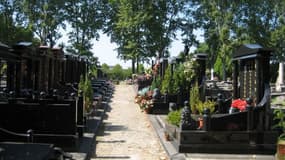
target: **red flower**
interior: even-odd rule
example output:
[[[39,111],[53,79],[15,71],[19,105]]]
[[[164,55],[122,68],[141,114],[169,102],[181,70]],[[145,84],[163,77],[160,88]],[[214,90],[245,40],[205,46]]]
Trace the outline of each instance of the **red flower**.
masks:
[[[233,100],[231,106],[231,107],[239,109],[240,111],[244,111],[246,108],[247,103],[246,102],[245,100],[237,99],[235,100]]]

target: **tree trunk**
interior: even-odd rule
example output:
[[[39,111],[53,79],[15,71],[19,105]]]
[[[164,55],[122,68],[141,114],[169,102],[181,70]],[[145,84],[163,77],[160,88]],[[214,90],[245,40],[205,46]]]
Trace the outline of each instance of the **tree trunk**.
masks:
[[[132,61],[132,73],[135,74],[135,58],[133,58]]]
[[[222,79],[224,81],[226,81],[226,68],[225,63],[222,63],[222,73],[223,71],[222,76],[223,76]],[[225,62],[225,61],[224,60],[224,62]]]
[[[136,73],[139,73],[139,57],[137,55],[136,61],[137,59],[136,64],[137,62],[137,68],[135,69],[137,69]]]

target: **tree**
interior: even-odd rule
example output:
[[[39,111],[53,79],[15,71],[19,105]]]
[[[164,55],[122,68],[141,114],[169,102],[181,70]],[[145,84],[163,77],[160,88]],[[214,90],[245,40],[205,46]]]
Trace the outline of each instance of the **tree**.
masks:
[[[33,41],[33,31],[28,28],[24,26],[23,27],[21,23],[18,22],[21,22],[21,15],[19,9],[19,2],[14,0],[8,1],[1,0],[0,3],[0,41],[9,45],[12,45],[20,41]]]
[[[182,9],[182,17],[179,17],[179,21],[177,22],[179,29],[182,33],[181,33],[183,44],[184,42],[185,46],[191,47],[192,46],[196,46],[199,44],[197,40],[196,41],[196,36],[194,33],[194,31],[197,27],[196,19],[195,18],[196,6],[196,2],[194,1],[184,0],[186,1],[180,1],[180,3],[181,7],[178,7]]]
[[[106,74],[107,74],[108,78],[112,79],[123,80],[128,78],[131,77],[132,73],[130,68],[126,69],[123,69],[121,65],[117,64],[115,66],[111,67],[109,66],[105,63],[103,63],[101,67],[102,67],[102,71]]]
[[[58,31],[61,26],[64,30],[65,29],[64,18],[65,9],[65,5],[64,1],[51,0],[35,1],[27,0],[23,0],[20,4],[21,12],[23,13],[23,17],[27,20],[24,21],[28,28],[33,31],[34,34],[39,37],[41,45],[48,45],[52,48],[56,43],[56,42],[62,35]]]
[[[101,1],[85,0],[71,0],[66,2],[66,11],[67,13],[66,18],[67,22],[71,25],[72,29],[72,31],[68,33],[69,35],[69,42],[72,44],[68,48],[69,51],[75,54],[85,55],[89,57],[90,57],[94,54],[90,51],[92,49],[92,45],[91,40],[95,38],[96,39],[100,38],[99,37],[98,30],[102,28],[104,19],[101,13],[102,13],[100,6],[101,7],[102,6]]]
[[[230,51],[232,41],[230,36],[231,26],[233,15],[233,10],[235,5],[227,1],[222,1],[216,0],[208,3],[204,2],[201,2],[203,7],[199,8],[205,12],[198,13],[197,17],[202,15],[200,22],[204,21],[206,22],[201,24],[205,32],[205,40],[209,47],[209,59],[211,64],[211,68],[215,67],[215,71],[220,74],[226,80],[226,68],[230,68],[231,56],[231,49]],[[224,63],[218,63],[222,61]]]
[[[223,1],[217,0],[209,1],[189,0],[187,4],[190,6],[186,15],[192,19],[194,28],[204,30],[204,38],[209,48],[209,59],[212,67],[215,66],[215,70],[224,80],[231,72],[231,60],[233,49],[244,43],[258,43],[264,46],[269,46],[271,32],[276,28],[277,15],[274,8],[281,3],[281,0],[268,1],[260,0],[252,1],[248,0],[242,1],[233,1],[227,0]]]
[[[149,58],[155,57],[158,52],[160,58],[165,53],[173,38],[175,38],[175,32],[177,29],[178,18],[177,16],[180,10],[181,4],[182,1],[169,1],[165,0],[157,1],[135,1],[121,0],[119,1],[109,1],[108,6],[112,13],[108,14],[111,23],[107,23],[106,32],[111,35],[112,42],[116,42],[119,46],[117,49],[118,51],[118,55],[121,59],[128,60],[132,60],[133,74],[135,71],[135,64],[137,64],[137,71],[140,62],[149,61]]]
[[[108,65],[105,63],[104,62],[101,66],[103,72],[107,74],[108,74],[110,69]]]
[[[111,78],[113,79],[117,79],[122,80],[123,78],[123,70],[121,66],[122,65],[117,64],[112,68],[111,73]]]
[[[117,49],[119,57],[124,60],[132,60],[133,73],[135,73],[135,63],[139,62],[141,56],[144,52],[143,46],[144,42],[142,41],[143,33],[142,25],[144,21],[148,18],[146,13],[139,9],[143,6],[143,2],[137,1],[133,1],[121,0],[119,1],[111,1],[111,6],[117,7],[117,12],[114,17],[110,18],[115,23],[107,27],[113,32],[109,32],[111,35],[111,40],[120,45]]]
[[[271,32],[271,42],[270,46],[275,49],[275,59],[278,61],[284,61],[285,51],[285,17],[284,13],[285,7],[285,3],[284,1],[280,1],[282,2],[275,4],[274,10],[275,9],[276,11],[276,16],[277,18],[276,25],[275,29]]]

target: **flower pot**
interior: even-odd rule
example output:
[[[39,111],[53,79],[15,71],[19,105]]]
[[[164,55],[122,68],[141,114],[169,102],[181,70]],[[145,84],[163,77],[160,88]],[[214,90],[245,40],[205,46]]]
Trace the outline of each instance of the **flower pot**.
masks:
[[[281,159],[279,160],[283,159],[281,160],[285,159],[285,135],[284,134],[280,136],[277,143],[277,155],[276,155],[278,160]]]
[[[166,141],[170,141],[171,140],[170,135],[166,132],[164,133],[165,139]]]
[[[201,130],[203,127],[203,118],[199,117],[198,120],[198,128],[197,129]]]

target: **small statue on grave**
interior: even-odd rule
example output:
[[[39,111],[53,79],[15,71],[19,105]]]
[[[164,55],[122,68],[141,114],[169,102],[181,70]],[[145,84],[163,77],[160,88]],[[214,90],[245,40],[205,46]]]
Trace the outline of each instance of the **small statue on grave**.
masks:
[[[184,102],[184,107],[181,113],[181,121],[180,126],[182,130],[193,130],[197,128],[198,126],[196,121],[191,117],[191,113],[189,105],[189,102],[187,101]]]

